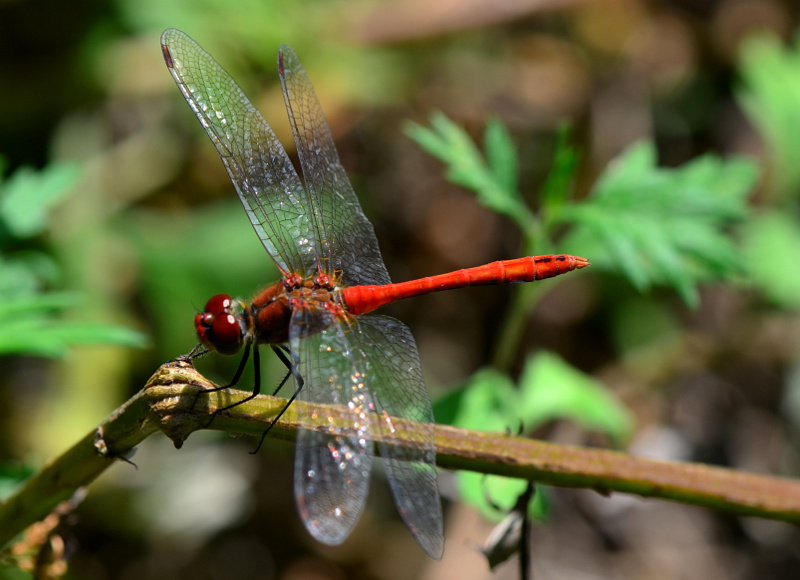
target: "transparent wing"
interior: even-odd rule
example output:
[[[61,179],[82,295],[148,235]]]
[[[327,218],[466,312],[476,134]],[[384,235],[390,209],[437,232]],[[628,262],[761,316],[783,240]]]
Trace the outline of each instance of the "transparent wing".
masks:
[[[429,397],[423,383],[417,348],[408,328],[397,320],[383,316],[365,315],[356,320],[333,317],[329,311],[311,309],[302,303],[296,305],[290,328],[291,349],[300,355],[298,370],[306,382],[299,399],[336,406],[325,420],[325,430],[302,430],[298,436],[295,464],[295,495],[303,520],[314,537],[329,544],[339,543],[347,537],[358,518],[365,502],[374,442],[378,438],[388,480],[400,515],[421,547],[434,558],[440,558],[443,550],[442,514],[436,478],[433,416]],[[401,435],[417,444],[411,449],[386,444],[378,434],[388,437]],[[328,324],[322,332],[312,333]]]
[[[299,274],[305,277],[314,275],[318,264],[315,232],[308,221],[313,209],[308,207],[308,200],[302,184],[291,162],[271,128],[233,80],[214,59],[186,34],[173,28],[163,33],[161,40],[165,61],[177,85],[217,150],[232,181],[254,229],[272,258],[283,272]]]
[[[295,302],[290,328],[290,347],[299,357],[298,370],[305,383],[297,399],[314,403],[334,406],[321,429],[301,430],[297,436],[294,479],[295,499],[302,518],[311,535],[321,542],[331,545],[342,543],[356,524],[366,500],[374,445],[370,434],[373,406],[368,387],[363,354],[352,341],[351,329],[339,321],[332,321],[329,311],[311,308],[299,300]],[[313,332],[326,325],[324,330]]]
[[[416,448],[410,450],[379,443],[387,477],[400,515],[416,540],[426,553],[436,559],[441,558],[443,550],[443,522],[435,466],[434,420],[430,399],[424,384],[417,347],[408,326],[395,319],[379,315],[366,315],[358,318],[359,341],[362,349],[369,354],[371,370],[368,383],[371,387],[376,410],[382,419],[378,424],[385,434],[403,432],[403,438],[416,442]],[[400,418],[415,422],[401,425],[391,418]]]
[[[312,209],[309,219],[319,245],[320,271],[330,273],[341,272],[343,282],[348,285],[375,284],[389,284],[390,279],[382,259],[372,225],[365,216],[339,159],[328,124],[308,77],[292,49],[283,44],[279,51],[278,65],[285,102],[300,161],[309,201],[307,205]]]

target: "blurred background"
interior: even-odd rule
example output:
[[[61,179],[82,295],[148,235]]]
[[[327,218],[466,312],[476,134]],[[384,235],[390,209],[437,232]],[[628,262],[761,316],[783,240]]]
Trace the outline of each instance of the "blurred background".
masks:
[[[401,281],[536,252],[575,252],[592,260],[593,268],[536,284],[535,296],[511,287],[476,288],[419,298],[385,309],[410,326],[419,346],[426,380],[440,420],[477,428],[517,430],[513,417],[498,415],[494,423],[463,419],[471,389],[538,388],[536,418],[520,418],[528,434],[560,443],[616,446],[640,454],[793,477],[800,475],[800,299],[798,197],[800,190],[800,10],[792,0],[546,0],[356,1],[191,0],[0,1],[0,218],[0,294],[29,308],[0,313],[0,492],[65,450],[142,387],[159,365],[194,347],[193,316],[215,292],[250,297],[278,274],[248,223],[221,163],[163,65],[158,36],[170,26],[188,32],[230,72],[275,130],[296,162],[274,63],[280,43],[296,50],[318,94],[352,183],[375,230],[392,280]],[[115,465],[89,488],[87,498],[60,529],[69,557],[68,578],[381,578],[517,578],[515,558],[491,572],[480,548],[505,509],[487,517],[463,501],[468,484],[443,472],[446,549],[442,562],[428,560],[399,521],[383,476],[377,472],[366,512],[348,542],[334,549],[318,545],[306,534],[291,498],[292,444],[268,440],[257,457],[248,454],[255,442],[199,431],[178,451],[161,435],[144,442],[130,465]],[[800,561],[800,533],[792,526],[673,504],[577,490],[543,489],[530,549],[535,578],[795,578]],[[481,151],[488,118],[506,127],[518,159],[519,196],[548,234],[530,237],[479,194],[448,181],[447,168],[411,138],[436,110],[445,113]],[[654,225],[684,211],[692,220],[665,235],[636,218],[646,186],[661,187],[665,198],[648,213]],[[236,361],[213,355],[197,363],[202,372],[223,383],[232,375]],[[281,366],[265,355],[265,384],[280,381]],[[25,578],[21,572],[0,566],[0,578]],[[729,205],[702,204],[712,190]],[[552,403],[553,392],[573,397]]]

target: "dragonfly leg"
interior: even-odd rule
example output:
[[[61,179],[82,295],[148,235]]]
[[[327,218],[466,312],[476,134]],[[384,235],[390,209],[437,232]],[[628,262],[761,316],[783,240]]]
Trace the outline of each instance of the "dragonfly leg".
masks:
[[[294,358],[294,354],[285,345],[281,345],[278,347],[272,347],[276,355],[287,369],[287,374],[272,394],[272,396],[276,396],[291,375],[295,375],[302,384],[302,379],[296,369],[296,365],[283,353],[281,349],[286,350],[287,353]]]
[[[170,362],[187,362],[192,363],[196,359],[208,354],[210,350],[202,345],[202,343],[199,343],[188,353],[177,357]]]
[[[191,407],[193,410],[195,406],[200,395],[220,391],[231,387],[237,384],[242,374],[249,357],[251,348],[251,344],[249,343],[245,345],[244,352],[237,369],[231,381],[226,385],[204,390],[197,393]],[[191,356],[200,345],[199,345],[188,354],[183,356]],[[194,358],[203,354],[209,350],[206,351],[194,356]],[[256,348],[256,356],[257,354],[257,346]],[[216,416],[216,412],[212,419]]]
[[[257,345],[253,350],[254,378],[254,384],[252,393],[240,400],[216,410],[204,428],[208,428],[211,424],[218,414],[236,407],[253,399],[260,394],[260,355]],[[249,355],[250,345],[248,344],[241,362],[232,380],[228,385],[203,391],[203,393],[213,392],[226,389],[238,383]]]
[[[294,376],[297,386],[294,392],[285,405],[268,426],[262,434],[261,438],[256,448],[249,453],[254,454],[258,453],[268,433],[294,401],[304,386],[304,381],[297,368],[297,358],[296,354],[282,344],[281,347],[272,347],[275,353],[288,370],[287,374],[273,394],[273,396],[281,389],[288,379],[290,375]],[[284,350],[289,354],[293,360],[290,360],[280,349]]]

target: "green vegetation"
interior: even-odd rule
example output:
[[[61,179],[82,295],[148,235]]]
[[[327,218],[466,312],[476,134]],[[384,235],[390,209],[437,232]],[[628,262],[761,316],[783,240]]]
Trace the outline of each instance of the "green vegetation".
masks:
[[[625,449],[654,433],[676,443],[655,448],[666,457],[798,478],[800,421],[798,319],[800,301],[800,99],[800,37],[789,42],[750,29],[735,52],[715,37],[723,19],[692,29],[668,7],[656,17],[643,3],[623,16],[614,2],[601,15],[582,5],[546,18],[427,32],[376,5],[363,5],[364,22],[344,18],[354,10],[342,2],[252,3],[118,0],[112,13],[76,13],[81,24],[58,22],[63,37],[44,21],[35,35],[0,11],[19,54],[0,55],[8,91],[0,91],[0,151],[5,155],[0,188],[0,496],[83,437],[139,389],[160,364],[193,348],[192,318],[208,297],[222,291],[247,298],[278,275],[246,219],[215,153],[181,102],[159,57],[157,37],[165,27],[183,28],[204,45],[243,86],[288,148],[290,140],[275,74],[275,50],[284,41],[298,52],[323,103],[345,166],[381,243],[389,271],[397,281],[524,255],[570,252],[590,259],[591,268],[549,281],[420,298],[388,312],[409,324],[418,342],[438,422],[470,430],[550,437],[568,430],[569,442]],[[232,546],[248,552],[239,577],[283,576],[293,563],[276,553],[323,559],[303,534],[290,500],[291,446],[269,440],[257,460],[247,456],[252,441],[197,433],[178,452],[154,437],[133,458],[139,469],[117,464],[90,489],[75,530],[77,547],[69,577],[131,577],[167,552],[186,564],[167,571],[171,578],[231,566]],[[686,511],[687,525],[719,563],[735,552],[755,570],[768,559],[796,572],[795,529],[771,535],[749,522]],[[653,575],[645,533],[639,538],[615,512],[591,511],[585,499],[572,501],[539,486],[530,513],[552,523],[553,543],[569,546],[569,522],[613,520],[618,559],[631,553],[642,576]],[[499,520],[525,490],[525,481],[458,471],[456,498]],[[393,522],[351,539],[364,545],[325,562],[345,578],[379,570],[382,560],[411,561],[414,548],[378,545]],[[198,369],[216,381],[229,379],[237,361],[215,356],[199,360]],[[284,371],[264,355],[263,384],[277,385]],[[0,579],[27,577],[0,564]],[[182,510],[168,511],[165,498],[180,498]],[[776,565],[762,576],[792,578]],[[389,23],[406,30],[391,37]]]

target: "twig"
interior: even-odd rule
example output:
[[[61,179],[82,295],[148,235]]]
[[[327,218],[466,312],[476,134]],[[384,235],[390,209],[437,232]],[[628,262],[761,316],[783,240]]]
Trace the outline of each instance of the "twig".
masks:
[[[751,474],[703,465],[663,462],[610,451],[559,445],[502,434],[485,433],[436,425],[437,464],[442,468],[468,470],[520,478],[558,486],[592,488],[604,494],[616,491],[704,506],[737,514],[762,517],[800,524],[800,482],[783,478]],[[230,389],[200,397],[192,408],[197,392],[215,386],[186,363],[174,362],[161,367],[142,390],[74,446],[28,480],[0,506],[0,547],[5,545],[28,526],[43,518],[59,504],[90,483],[117,459],[123,458],[147,437],[157,431],[164,432],[179,449],[189,434],[201,427],[215,411],[248,394]],[[220,414],[210,427],[232,433],[259,436],[285,404],[285,400],[267,396],[259,397]],[[320,425],[304,423],[303,428],[322,428],[322,419],[328,416],[323,406],[294,403],[270,432],[271,437],[293,440],[300,425],[299,417],[310,417],[314,409],[320,418]],[[386,443],[415,449],[412,423],[396,420],[395,431]]]

